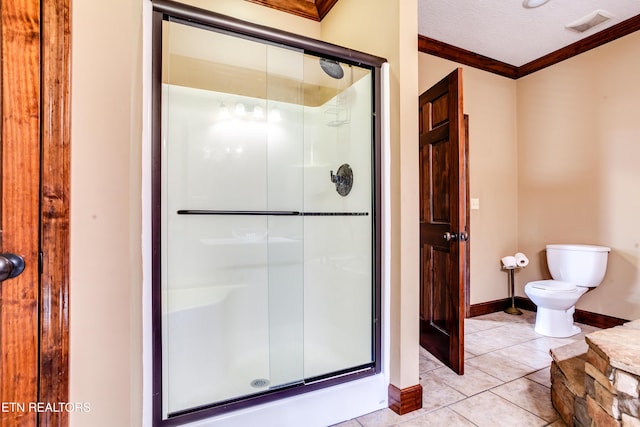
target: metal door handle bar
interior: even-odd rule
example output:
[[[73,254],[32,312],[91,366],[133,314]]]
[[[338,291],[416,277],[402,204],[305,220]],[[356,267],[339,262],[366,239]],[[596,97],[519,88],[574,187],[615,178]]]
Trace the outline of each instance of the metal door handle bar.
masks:
[[[290,211],[256,211],[234,210],[178,210],[177,215],[238,215],[261,216],[368,216],[369,212],[312,212]]]

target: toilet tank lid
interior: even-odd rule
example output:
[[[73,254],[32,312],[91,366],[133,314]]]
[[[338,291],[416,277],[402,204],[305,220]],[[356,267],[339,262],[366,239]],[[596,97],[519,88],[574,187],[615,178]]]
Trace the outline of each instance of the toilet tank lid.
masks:
[[[545,246],[547,249],[568,250],[578,251],[593,252],[610,252],[611,248],[603,246],[594,245],[576,244],[550,244]]]

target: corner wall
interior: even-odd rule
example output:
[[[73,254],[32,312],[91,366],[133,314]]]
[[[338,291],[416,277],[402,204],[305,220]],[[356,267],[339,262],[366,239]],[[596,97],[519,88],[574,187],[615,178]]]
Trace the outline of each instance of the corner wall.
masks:
[[[640,215],[640,197],[636,196],[640,175],[640,87],[635,83],[640,73],[640,31],[632,34],[515,81],[464,66],[465,113],[470,114],[470,197],[480,199],[480,210],[471,210],[471,305],[508,297],[505,274],[501,271],[499,261],[502,256],[518,251],[526,253],[531,261],[530,266],[516,273],[516,295],[524,296],[524,285],[529,281],[550,278],[546,264],[545,245],[551,243],[583,243],[604,245],[612,248],[605,277],[601,286],[583,296],[576,308],[596,313],[628,319],[640,318],[640,228],[636,223]],[[459,64],[420,52],[420,94]]]
[[[638,223],[640,216],[640,94],[640,31],[632,34],[518,80],[518,204],[519,222],[518,233],[521,250],[530,255],[531,265],[518,274],[516,293],[524,296],[524,286],[528,281],[550,278],[546,265],[545,245],[549,243],[587,243],[612,247],[606,275],[601,285],[583,296],[576,307],[591,312],[629,319],[640,318],[640,227]]]

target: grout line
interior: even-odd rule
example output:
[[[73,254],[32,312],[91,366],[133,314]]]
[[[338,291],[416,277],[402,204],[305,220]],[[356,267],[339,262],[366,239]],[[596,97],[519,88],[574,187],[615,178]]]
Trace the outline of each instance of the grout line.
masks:
[[[501,396],[497,394],[490,391],[488,392],[490,392],[495,396],[525,411],[539,419],[545,423],[547,423],[545,425],[549,424],[550,422],[542,418],[537,414],[532,413],[531,411],[526,408],[524,408],[516,403],[504,398]],[[557,415],[557,410],[556,413]],[[552,421],[553,422],[556,420]]]

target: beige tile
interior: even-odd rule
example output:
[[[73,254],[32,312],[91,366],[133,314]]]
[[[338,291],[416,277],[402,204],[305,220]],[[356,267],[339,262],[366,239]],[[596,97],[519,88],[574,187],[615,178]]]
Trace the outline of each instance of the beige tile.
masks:
[[[494,340],[489,336],[485,333],[483,333],[487,331],[483,331],[472,334],[466,335],[464,344],[465,352],[475,355],[480,355],[488,353],[505,347],[505,345],[499,342]]]
[[[584,324],[578,323],[576,323],[577,326],[581,328],[581,333],[585,334],[589,334],[589,333],[601,330],[601,328]]]
[[[522,344],[523,347],[528,348],[532,350],[542,351],[548,354],[549,350],[553,348],[563,347],[576,341],[572,338],[561,338],[545,337],[541,337],[534,340],[528,341]]]
[[[495,322],[500,324],[505,325],[516,323],[522,323],[535,324],[535,317],[536,313],[526,310],[521,310],[523,314],[521,315],[512,315],[507,313],[503,311],[496,312],[481,316],[474,317],[473,319]]]
[[[357,420],[353,419],[353,420],[346,421],[338,424],[333,425],[330,427],[362,427],[362,426]]]
[[[526,378],[521,378],[516,380],[495,388],[490,391],[543,419],[548,422],[552,422],[558,419],[558,415],[552,405],[550,389]]]
[[[509,425],[526,426],[547,425],[557,427],[564,427],[550,403],[549,349],[584,340],[584,335],[598,329],[585,326],[585,332],[569,338],[554,338],[540,336],[534,332],[535,312],[523,311],[523,316],[515,316],[502,312],[494,313],[465,320],[465,375],[460,377],[424,349],[420,347],[420,382],[423,387],[423,408],[401,416],[387,408],[340,424],[333,427],[356,427],[469,426],[496,426]]]
[[[537,338],[537,336],[532,334],[532,330],[528,330],[528,326],[516,325],[505,325],[500,327],[478,332],[465,336],[465,350],[475,355],[479,355],[508,347],[528,341],[528,340]]]
[[[419,357],[428,359],[436,364],[441,367],[441,366],[445,366],[443,362],[442,362],[433,355],[427,351],[427,350],[420,346],[419,351]]]
[[[395,425],[403,421],[403,416],[399,415],[390,409],[386,408],[357,418],[357,422],[364,427],[386,427],[390,426]],[[404,419],[408,420],[413,417],[408,417],[408,414],[406,414]],[[409,413],[413,415],[416,411]],[[416,414],[416,416],[420,414]]]
[[[442,409],[437,410],[401,423],[396,426],[401,427],[433,427],[437,426],[458,427],[473,427],[474,424],[455,412],[443,407]]]
[[[504,382],[472,366],[465,365],[465,371],[464,375],[460,376],[455,373],[448,368],[444,367],[428,372],[429,377],[435,377],[445,384],[459,392],[467,396],[471,396],[499,385]]]
[[[497,352],[492,352],[474,358],[468,361],[468,365],[476,368],[486,373],[503,381],[511,381],[529,374],[535,371],[537,369],[523,364],[516,358],[512,358],[502,355]]]
[[[428,375],[427,378],[423,378],[420,382],[423,388],[423,404],[422,411],[426,412],[435,410],[446,406],[466,398],[466,396],[449,386],[442,380],[436,376]]]
[[[513,323],[505,326],[504,331],[511,334],[521,342],[538,339],[543,336],[535,332],[533,324],[525,323]]]
[[[536,416],[514,404],[488,391],[487,391],[451,405],[449,409],[453,410],[478,426],[483,427],[508,426],[528,427],[547,425],[546,421]]]
[[[465,319],[464,324],[464,330],[465,334],[469,334],[484,330],[490,329],[502,326],[505,324],[503,322],[488,320],[484,320],[478,317],[473,318]]]
[[[491,353],[517,361],[520,364],[528,366],[537,370],[550,366],[552,359],[548,351],[533,349],[528,345],[529,341],[525,343],[516,345]]]
[[[428,371],[439,368],[443,366],[443,363],[433,358],[420,355],[419,360],[419,371],[421,374]]]
[[[542,369],[526,376],[529,379],[549,388],[551,387],[550,371],[550,367]]]

